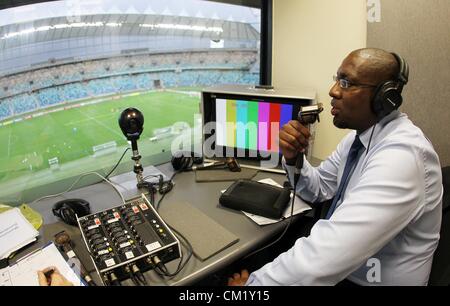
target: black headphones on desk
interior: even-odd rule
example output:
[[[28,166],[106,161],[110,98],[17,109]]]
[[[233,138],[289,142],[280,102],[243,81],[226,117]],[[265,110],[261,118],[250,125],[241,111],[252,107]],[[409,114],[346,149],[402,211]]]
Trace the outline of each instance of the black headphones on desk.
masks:
[[[402,57],[395,53],[391,53],[396,59],[398,63],[399,67],[399,72],[395,80],[390,80],[382,83],[377,86],[372,102],[372,109],[375,114],[379,120],[386,116],[394,110],[398,109],[402,103],[403,99],[401,94],[403,87],[407,84],[409,75],[409,66],[407,62]]]
[[[68,199],[62,200],[54,204],[52,211],[54,215],[62,219],[67,224],[77,226],[77,216],[80,217],[90,214],[90,205],[86,200],[73,198],[75,199]]]
[[[194,164],[201,164],[203,163],[203,159],[202,157],[197,155],[193,152],[177,152],[172,156],[171,163],[175,171],[183,171],[190,170]]]

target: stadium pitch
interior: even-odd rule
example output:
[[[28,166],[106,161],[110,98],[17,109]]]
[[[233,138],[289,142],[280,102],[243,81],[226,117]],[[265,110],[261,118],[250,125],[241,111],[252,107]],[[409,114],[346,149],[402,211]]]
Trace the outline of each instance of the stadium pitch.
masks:
[[[172,126],[176,122],[183,121],[194,127],[194,114],[199,113],[200,97],[181,92],[177,88],[177,91],[157,91],[137,94],[120,98],[113,97],[109,100],[99,103],[89,104],[89,101],[83,101],[85,105],[54,112],[50,112],[40,116],[0,127],[0,138],[3,144],[0,148],[0,186],[9,181],[32,176],[40,172],[49,170],[49,160],[56,157],[59,165],[70,164],[76,165],[76,161],[93,156],[93,147],[110,142],[115,142],[120,151],[126,146],[127,142],[120,129],[117,121],[120,114],[126,107],[135,107],[143,113],[145,118],[144,129],[140,142],[149,142],[155,129]],[[167,141],[152,143],[152,147],[163,146],[167,151]],[[81,173],[82,168],[89,168],[89,164],[84,163],[84,167],[73,167],[75,172]],[[113,165],[117,159],[114,155],[107,164]],[[52,181],[58,177],[54,176],[45,180]],[[90,162],[95,164],[95,159],[91,157]],[[155,148],[155,152],[160,149]],[[118,156],[122,152],[117,152]]]

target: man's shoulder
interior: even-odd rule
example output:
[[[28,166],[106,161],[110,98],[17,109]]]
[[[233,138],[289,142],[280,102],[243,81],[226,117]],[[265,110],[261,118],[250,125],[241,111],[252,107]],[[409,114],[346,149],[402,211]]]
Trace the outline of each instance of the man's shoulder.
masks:
[[[383,126],[380,132],[379,139],[380,143],[391,144],[404,145],[412,148],[415,147],[422,148],[427,147],[432,149],[432,145],[430,141],[423,132],[420,127],[416,125],[408,118],[406,114],[400,113],[395,119],[390,121]]]

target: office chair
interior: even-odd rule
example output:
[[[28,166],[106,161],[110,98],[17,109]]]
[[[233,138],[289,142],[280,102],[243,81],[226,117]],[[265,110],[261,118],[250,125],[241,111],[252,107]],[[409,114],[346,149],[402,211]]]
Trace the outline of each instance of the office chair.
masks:
[[[432,267],[428,284],[431,286],[450,286],[450,166],[442,167],[442,177],[444,190],[442,207],[443,211],[442,216],[442,220],[439,243],[434,255]]]

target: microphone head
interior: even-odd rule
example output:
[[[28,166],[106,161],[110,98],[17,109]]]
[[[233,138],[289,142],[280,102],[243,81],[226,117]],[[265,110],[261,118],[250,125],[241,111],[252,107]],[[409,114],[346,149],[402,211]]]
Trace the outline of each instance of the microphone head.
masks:
[[[134,108],[126,108],[121,114],[118,120],[119,125],[123,133],[127,138],[129,140],[137,140],[141,134],[143,130],[144,121],[144,117],[142,113],[138,109]]]
[[[317,103],[319,104],[301,107],[299,112],[298,115],[298,121],[303,124],[311,124],[315,122],[316,120],[319,121],[319,113],[323,111],[323,108],[321,103]]]
[[[70,236],[64,231],[61,232],[55,235],[55,241],[56,245],[60,246],[64,246],[65,245],[70,244],[71,240]]]

